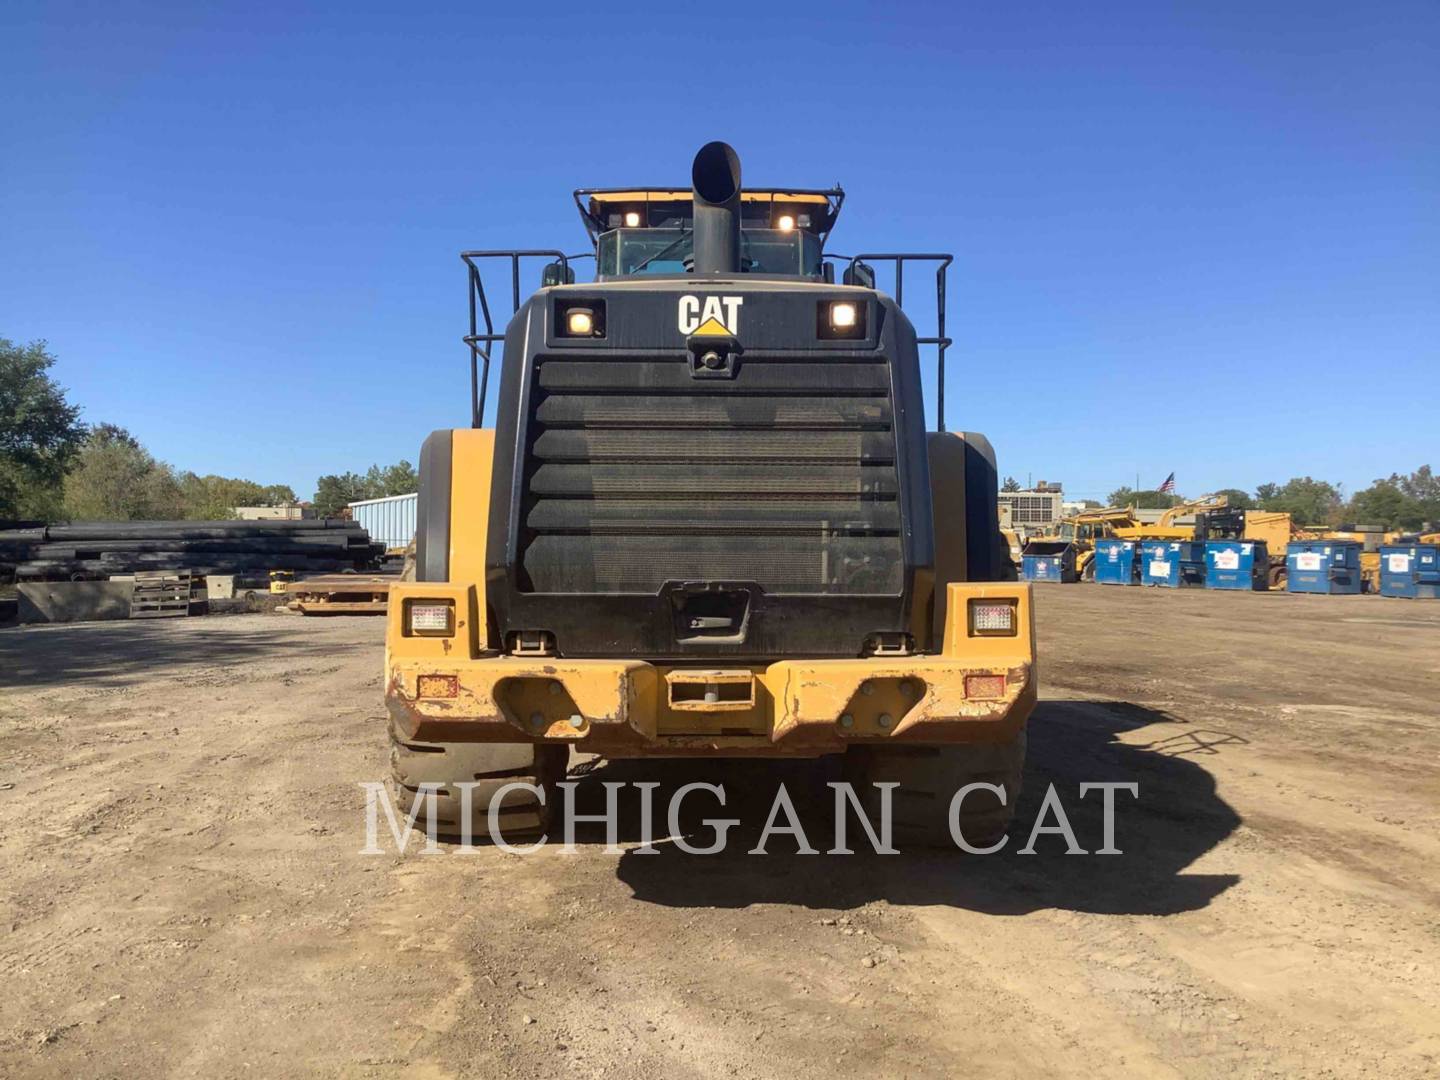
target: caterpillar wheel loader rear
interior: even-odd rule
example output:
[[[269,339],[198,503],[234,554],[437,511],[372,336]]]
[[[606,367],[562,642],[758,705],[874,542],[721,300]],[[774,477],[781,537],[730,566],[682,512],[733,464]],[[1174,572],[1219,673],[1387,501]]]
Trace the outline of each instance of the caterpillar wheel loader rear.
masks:
[[[489,797],[519,779],[498,811],[505,839],[546,830],[572,749],[612,758],[840,756],[873,821],[880,805],[878,784],[891,782],[895,842],[950,844],[948,805],[962,784],[988,781],[1006,794],[977,788],[960,803],[964,839],[986,844],[1007,828],[1021,777],[1027,718],[1037,697],[1030,589],[1004,577],[994,454],[983,435],[925,431],[920,347],[937,349],[942,428],[946,254],[829,255],[823,249],[844,198],[842,190],[743,189],[736,151],[717,141],[694,157],[691,188],[584,189],[575,194],[597,260],[594,282],[575,284],[576,255],[539,251],[465,252],[471,286],[472,428],[434,432],[422,446],[415,580],[392,587],[387,628],[386,690],[398,806],[411,812],[422,784],[438,784],[439,831],[459,834],[466,781],[474,836],[486,836]],[[906,266],[934,265],[937,335],[920,338],[901,307]],[[514,315],[496,334],[480,268],[490,258],[508,259]],[[481,428],[493,345],[503,342],[495,428]],[[524,258],[546,258],[540,290],[521,302],[520,273]],[[895,297],[876,290],[875,262],[894,264]]]

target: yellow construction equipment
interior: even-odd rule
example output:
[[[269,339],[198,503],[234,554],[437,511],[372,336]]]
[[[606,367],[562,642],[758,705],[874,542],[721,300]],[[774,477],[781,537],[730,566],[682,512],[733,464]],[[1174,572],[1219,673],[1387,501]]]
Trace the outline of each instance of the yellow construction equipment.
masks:
[[[1120,529],[1135,521],[1133,507],[1120,508],[1105,508],[1085,511],[1063,520],[1058,531],[1059,538],[1072,542],[1076,553],[1076,573],[1082,580],[1093,581],[1095,572],[1095,541],[1117,536]]]
[[[1269,562],[1267,580],[1270,590],[1285,590],[1287,575],[1286,549],[1292,540],[1310,540],[1323,538],[1323,529],[1297,526],[1289,512],[1252,509],[1221,509],[1203,513],[1197,520],[1201,539],[1237,539],[1265,543]]]
[[[385,676],[396,794],[407,812],[433,799],[442,832],[486,834],[491,799],[502,835],[547,829],[572,749],[612,758],[842,756],[871,817],[890,781],[896,841],[950,843],[950,799],[967,782],[984,781],[958,805],[963,837],[977,845],[1002,835],[1014,806],[1036,687],[1030,587],[1006,581],[993,450],[978,434],[925,433],[919,346],[935,346],[943,370],[945,255],[869,255],[846,262],[840,284],[822,249],[843,197],[839,190],[741,192],[738,156],[725,143],[710,143],[694,159],[693,190],[631,188],[575,193],[600,268],[595,282],[575,284],[571,257],[551,251],[539,291],[521,302],[518,265],[535,251],[465,252],[471,282],[472,429],[436,431],[422,448],[414,581],[391,586]],[[935,273],[938,335],[920,338],[901,307],[904,270],[919,262]],[[479,266],[495,256],[513,271],[514,318],[496,334]],[[496,427],[481,428],[492,346],[504,341]],[[895,265],[895,298],[876,290],[873,263]]]
[[[1141,540],[1192,540],[1197,538],[1196,522],[1186,525],[1177,524],[1179,518],[1208,513],[1226,508],[1228,504],[1227,496],[1207,496],[1202,498],[1179,503],[1164,510],[1158,520],[1152,523],[1145,523],[1135,520],[1130,524],[1116,524],[1113,528],[1113,535],[1120,539]],[[1130,510],[1133,518],[1133,506]]]
[[[1061,519],[1052,532],[1035,534],[1028,538],[1023,551],[1030,554],[1055,554],[1060,546],[1068,544],[1074,550],[1076,575],[1083,580],[1093,580],[1095,541],[1116,535],[1116,527],[1136,522],[1132,507],[1087,510]]]
[[[1270,564],[1268,579],[1270,590],[1282,590],[1286,587],[1287,571],[1286,557],[1290,540],[1319,538],[1317,532],[1297,527],[1290,512],[1247,510],[1245,516],[1244,540],[1265,542]]]
[[[1195,539],[1195,524],[1179,526],[1175,520],[1188,514],[1200,513],[1225,507],[1227,503],[1225,496],[1214,496],[1179,504],[1164,511],[1156,522],[1146,523],[1139,520],[1134,506],[1101,508],[1083,511],[1063,518],[1053,532],[1031,536],[1027,544],[1029,552],[1053,551],[1056,544],[1068,544],[1074,549],[1076,574],[1081,580],[1090,581],[1094,579],[1095,541],[1112,538],[1138,540],[1156,539],[1183,540]]]
[[[1007,558],[1007,563],[1003,576],[1005,580],[1018,580],[1022,561],[1024,544],[1019,535],[1014,529],[1002,526],[1000,531]]]

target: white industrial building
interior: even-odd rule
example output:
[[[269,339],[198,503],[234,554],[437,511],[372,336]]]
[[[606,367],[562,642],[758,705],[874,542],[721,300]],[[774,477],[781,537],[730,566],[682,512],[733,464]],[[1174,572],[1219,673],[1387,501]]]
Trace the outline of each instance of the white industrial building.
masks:
[[[416,530],[418,494],[407,494],[359,501],[348,504],[353,519],[364,527],[370,535],[372,542],[384,544],[389,553],[402,553],[412,542]]]
[[[1063,491],[1061,485],[1041,482],[1034,488],[1011,492],[1001,491],[998,496],[1002,520],[1008,515],[1010,526],[1027,534],[1049,530],[1062,516]]]

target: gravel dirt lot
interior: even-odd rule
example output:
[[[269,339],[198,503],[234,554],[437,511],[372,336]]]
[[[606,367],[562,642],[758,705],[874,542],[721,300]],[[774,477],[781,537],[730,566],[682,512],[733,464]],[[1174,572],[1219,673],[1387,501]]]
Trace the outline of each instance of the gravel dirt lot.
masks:
[[[801,857],[784,837],[764,856],[747,856],[780,780],[793,792],[823,784],[824,771],[807,764],[664,763],[603,765],[579,789],[594,808],[602,779],[724,782],[733,796],[724,812],[695,800],[696,841],[701,817],[741,817],[729,855],[607,855],[593,832],[578,853],[398,855],[363,856],[363,782],[386,774],[380,620],[253,616],[0,630],[0,1076],[739,1076],[1437,1076],[1440,1054],[1440,604],[1343,597],[1168,592],[1080,585],[1037,588],[1043,703],[1032,720],[1027,788],[1007,852],[994,856]],[[1077,797],[1085,780],[1137,780],[1139,800],[1119,799],[1116,856],[1067,856],[1060,836],[1040,836],[1036,856],[1018,856],[1047,784],[1054,783],[1083,846],[1100,847],[1100,802]],[[824,798],[802,809],[816,847],[829,847]]]

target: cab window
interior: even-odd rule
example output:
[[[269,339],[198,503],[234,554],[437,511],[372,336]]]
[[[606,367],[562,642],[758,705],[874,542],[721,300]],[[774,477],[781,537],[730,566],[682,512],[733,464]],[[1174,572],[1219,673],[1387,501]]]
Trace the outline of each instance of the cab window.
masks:
[[[599,274],[614,276],[687,273],[693,265],[693,233],[687,229],[622,229],[601,233],[597,253]],[[820,274],[821,254],[819,238],[803,230],[743,229],[741,233],[741,270],[748,273],[811,276]]]

